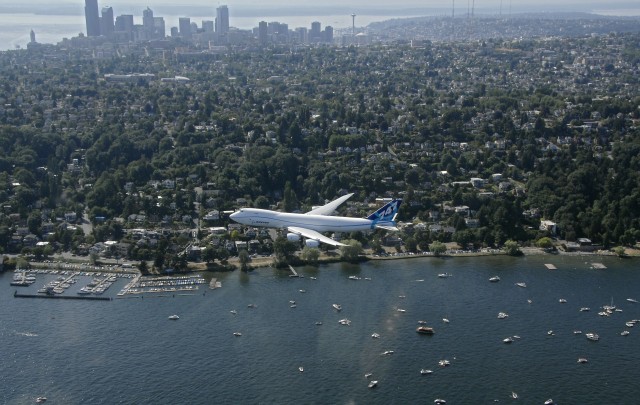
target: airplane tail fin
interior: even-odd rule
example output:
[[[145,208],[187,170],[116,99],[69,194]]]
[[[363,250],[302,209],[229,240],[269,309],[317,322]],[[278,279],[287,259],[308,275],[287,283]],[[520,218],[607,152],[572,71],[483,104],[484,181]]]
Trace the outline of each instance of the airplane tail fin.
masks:
[[[389,225],[395,229],[395,218],[397,215],[399,207],[403,199],[394,199],[367,217],[367,219],[373,221],[376,226],[381,228],[390,227]]]

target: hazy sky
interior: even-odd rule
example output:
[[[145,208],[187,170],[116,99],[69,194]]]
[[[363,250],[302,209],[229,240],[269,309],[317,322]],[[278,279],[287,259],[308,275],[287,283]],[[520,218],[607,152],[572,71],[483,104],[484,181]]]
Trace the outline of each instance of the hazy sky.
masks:
[[[541,9],[550,6],[566,8],[577,7],[581,9],[588,7],[596,9],[619,8],[639,8],[639,0],[513,0],[399,0],[395,1],[383,0],[325,0],[320,2],[316,0],[303,0],[295,2],[284,0],[263,0],[258,2],[254,0],[183,0],[98,0],[99,6],[115,6],[119,5],[138,6],[170,5],[195,6],[216,6],[226,4],[230,9],[234,7],[251,8],[284,7],[329,7],[334,6],[341,7],[366,8],[370,7],[381,8],[416,7],[451,7],[453,1],[456,3],[456,8],[466,8],[469,3],[475,3],[475,8],[499,8],[502,3],[503,8],[510,5],[514,8],[526,7],[530,8],[534,6]],[[21,5],[38,4],[45,4],[52,7],[55,3],[63,4],[84,4],[84,0],[25,0],[21,1],[13,0],[1,0],[6,4],[12,3]]]

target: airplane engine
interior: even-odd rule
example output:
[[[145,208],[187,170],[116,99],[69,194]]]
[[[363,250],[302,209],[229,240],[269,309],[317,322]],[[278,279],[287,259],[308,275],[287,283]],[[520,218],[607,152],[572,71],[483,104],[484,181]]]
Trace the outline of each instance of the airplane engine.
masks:
[[[305,245],[310,248],[318,248],[320,244],[320,241],[315,239],[306,239],[305,241]]]
[[[298,234],[292,233],[287,233],[287,240],[291,242],[298,242],[300,241],[300,237]]]

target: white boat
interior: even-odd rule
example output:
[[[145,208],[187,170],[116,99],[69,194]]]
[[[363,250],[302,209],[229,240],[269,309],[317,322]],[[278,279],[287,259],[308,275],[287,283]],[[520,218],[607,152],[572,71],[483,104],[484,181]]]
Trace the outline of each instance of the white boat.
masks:
[[[324,324],[320,321],[317,321],[316,320],[315,325],[321,325]]]
[[[295,308],[298,306],[296,304],[292,304],[291,303],[290,308]]]
[[[446,400],[442,399],[435,399],[433,404],[442,405],[446,404]]]
[[[369,382],[368,387],[369,388],[373,388],[377,386],[378,381],[377,380],[373,380]]]
[[[379,338],[380,336],[379,334],[374,332],[371,336],[373,338]]]
[[[340,304],[332,304],[332,306],[335,310],[340,311],[342,310],[342,308]]]
[[[580,310],[580,312],[586,312],[590,311],[590,308],[588,307],[582,307]]]
[[[179,316],[175,314],[174,315],[170,315],[168,318],[168,319],[173,320],[178,320],[179,318]]]
[[[449,323],[450,322],[448,318],[442,318],[442,321],[445,323]]]
[[[296,304],[296,301],[294,300],[290,300],[289,302],[291,305]]]
[[[579,358],[578,358],[577,362],[581,364],[587,363],[589,361],[585,358],[581,358],[583,357]]]
[[[428,369],[421,369],[421,372],[420,370],[421,375],[425,375],[432,374],[433,372],[432,370]]]
[[[354,275],[347,277],[352,280],[360,280],[361,278],[357,276]]]
[[[46,397],[37,397],[35,402],[38,403],[42,403],[48,400],[47,399]]]
[[[254,304],[248,304],[247,307],[250,308],[254,308],[257,306]]]
[[[304,368],[301,366],[298,368],[300,372],[304,372]]]
[[[445,359],[446,360],[441,360],[438,362],[439,366],[444,367],[448,366],[450,365],[450,361]]]
[[[599,340],[599,336],[595,333],[590,332],[585,335],[587,339],[591,340],[592,341],[597,341]]]
[[[526,288],[527,286],[525,282],[517,282],[519,283],[515,283],[515,285],[520,287],[522,288]]]
[[[625,330],[621,332],[620,335],[623,336],[627,336],[631,333],[629,331]]]
[[[582,331],[580,330],[574,330],[573,333],[577,335],[578,334],[582,334]]]
[[[452,276],[451,274],[447,273],[442,273],[438,274],[438,277],[441,278],[447,278]]]
[[[631,322],[627,322],[624,324],[628,327],[632,327],[636,324],[632,322]]]
[[[345,319],[341,319],[338,321],[341,325],[345,325],[348,326],[352,323],[351,322],[349,319],[343,318]]]
[[[567,303],[567,300],[563,298],[560,298],[559,301],[559,303]]]
[[[406,310],[401,308],[399,308],[398,307],[397,312],[401,312],[402,313],[406,312]]]
[[[233,335],[237,337],[239,337],[243,335],[239,332],[234,332]]]
[[[551,336],[555,335],[554,334],[553,330],[549,330],[547,333],[547,335]]]
[[[547,399],[544,403],[546,405],[553,405],[554,403],[555,402],[551,399]]]
[[[394,351],[392,350],[387,350],[383,352],[382,355],[390,355],[394,353]]]
[[[368,372],[370,373],[365,373],[364,377],[367,379],[371,377],[372,375],[372,373]]]
[[[300,289],[299,292],[302,293],[306,293],[306,290],[302,289]]]
[[[511,396],[513,399],[517,399],[518,398],[518,394],[516,392],[512,392],[511,395]]]
[[[237,311],[235,310],[230,310],[230,313],[235,315],[236,313],[237,315]]]
[[[508,337],[504,339],[503,338],[503,343],[508,344],[512,343],[514,341],[512,337]]]
[[[638,303],[638,300],[631,298],[629,298],[625,299],[629,302],[636,303]]]
[[[496,282],[500,281],[500,277],[498,276],[494,276],[488,279],[490,280],[488,281],[492,282]]]
[[[499,312],[497,317],[500,319],[504,319],[508,317],[508,314],[504,312]]]

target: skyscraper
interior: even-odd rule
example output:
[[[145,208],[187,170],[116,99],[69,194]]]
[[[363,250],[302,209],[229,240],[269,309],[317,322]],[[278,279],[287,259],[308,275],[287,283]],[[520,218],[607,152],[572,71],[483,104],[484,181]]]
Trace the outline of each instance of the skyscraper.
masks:
[[[112,35],[114,31],[114,16],[112,7],[103,7],[101,12],[101,16],[100,23],[101,34],[108,37]]]
[[[183,17],[179,18],[179,31],[181,36],[185,38],[189,38],[192,36],[191,27],[191,22],[189,17]]]
[[[221,42],[226,42],[228,37],[229,29],[229,11],[227,6],[223,5],[216,9],[216,35]]]
[[[86,22],[87,36],[91,37],[100,35],[100,20],[99,13],[98,4],[97,0],[85,0],[85,18]]]

